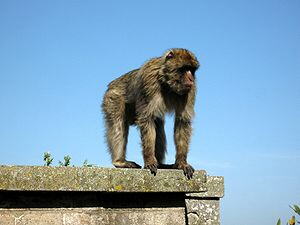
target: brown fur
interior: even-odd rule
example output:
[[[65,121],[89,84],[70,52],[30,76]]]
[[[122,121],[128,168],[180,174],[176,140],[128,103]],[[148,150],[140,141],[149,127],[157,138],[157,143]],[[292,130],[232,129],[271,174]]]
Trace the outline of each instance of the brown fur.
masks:
[[[143,149],[144,167],[150,169],[151,173],[156,174],[158,168],[165,168],[168,167],[163,164],[166,150],[166,139],[164,129],[164,115],[169,112],[175,112],[174,137],[176,148],[176,158],[175,163],[171,168],[182,169],[188,178],[192,177],[194,170],[187,162],[187,156],[191,134],[191,123],[194,113],[194,105],[196,88],[195,81],[195,72],[198,68],[199,64],[196,58],[192,53],[185,49],[170,49],[163,56],[151,59],[140,68],[132,71],[111,82],[104,96],[102,107],[105,117],[107,142],[112,158],[113,165],[117,167],[126,168],[140,168],[140,166],[134,162],[125,160],[126,148],[129,125],[137,125],[140,129]]]

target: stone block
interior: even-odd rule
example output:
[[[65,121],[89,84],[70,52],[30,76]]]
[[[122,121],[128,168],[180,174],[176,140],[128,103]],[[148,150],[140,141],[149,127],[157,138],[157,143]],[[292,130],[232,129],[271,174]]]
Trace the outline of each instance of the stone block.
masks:
[[[205,170],[195,171],[194,177],[188,181],[181,170],[159,170],[155,177],[148,170],[140,169],[119,169],[97,168],[63,167],[29,166],[0,166],[0,225],[124,225],[130,224],[135,225],[145,224],[158,225],[179,225],[183,224],[194,225],[220,225],[219,200],[224,196],[224,177],[207,176]]]

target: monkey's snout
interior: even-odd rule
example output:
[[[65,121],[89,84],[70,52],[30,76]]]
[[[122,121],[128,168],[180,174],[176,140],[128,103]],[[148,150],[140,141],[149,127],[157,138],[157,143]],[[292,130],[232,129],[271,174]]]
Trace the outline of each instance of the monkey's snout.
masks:
[[[184,86],[187,88],[191,88],[194,84],[194,78],[191,72],[189,71],[187,71],[185,75]]]

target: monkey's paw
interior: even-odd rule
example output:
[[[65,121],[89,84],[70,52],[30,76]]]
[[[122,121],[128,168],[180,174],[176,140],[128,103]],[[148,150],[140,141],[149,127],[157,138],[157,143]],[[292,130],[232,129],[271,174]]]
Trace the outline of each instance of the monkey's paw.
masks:
[[[191,165],[187,164],[180,165],[176,164],[173,166],[177,169],[182,169],[184,173],[185,176],[189,179],[191,179],[193,176],[194,171],[195,171],[193,167]]]
[[[136,163],[132,161],[125,161],[121,162],[117,162],[113,163],[116,168],[141,168],[141,166]]]
[[[157,163],[153,163],[151,164],[146,164],[144,168],[146,169],[150,169],[151,174],[153,174],[155,176],[157,172],[158,164]]]
[[[127,161],[128,168],[140,168],[138,169],[142,168],[140,165],[132,161]]]
[[[188,179],[191,179],[193,176],[194,171],[195,171],[193,167],[190,165],[188,165],[183,168],[184,174]]]

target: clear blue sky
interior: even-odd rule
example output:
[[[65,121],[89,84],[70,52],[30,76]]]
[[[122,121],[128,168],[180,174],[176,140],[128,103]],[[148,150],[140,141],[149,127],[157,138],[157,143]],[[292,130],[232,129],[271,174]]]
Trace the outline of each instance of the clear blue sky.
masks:
[[[85,159],[100,166],[111,166],[103,137],[104,131],[100,105],[107,84],[113,79],[139,66],[151,57],[158,56],[171,47],[188,48],[196,54],[202,65],[197,74],[198,89],[193,137],[189,157],[190,163],[197,169],[205,169],[211,175],[225,175],[226,194],[222,202],[222,225],[276,224],[278,216],[285,220],[292,214],[288,204],[300,204],[300,119],[300,0],[224,1],[26,1],[2,0],[0,6],[0,164],[41,165],[43,152],[50,151],[55,158],[55,164],[67,154],[71,155],[73,164],[80,166]],[[129,137],[128,158],[143,165],[139,136],[136,128],[131,128]],[[166,128],[168,135],[168,151],[167,162],[173,162],[175,153],[172,137],[172,118],[168,118]]]

